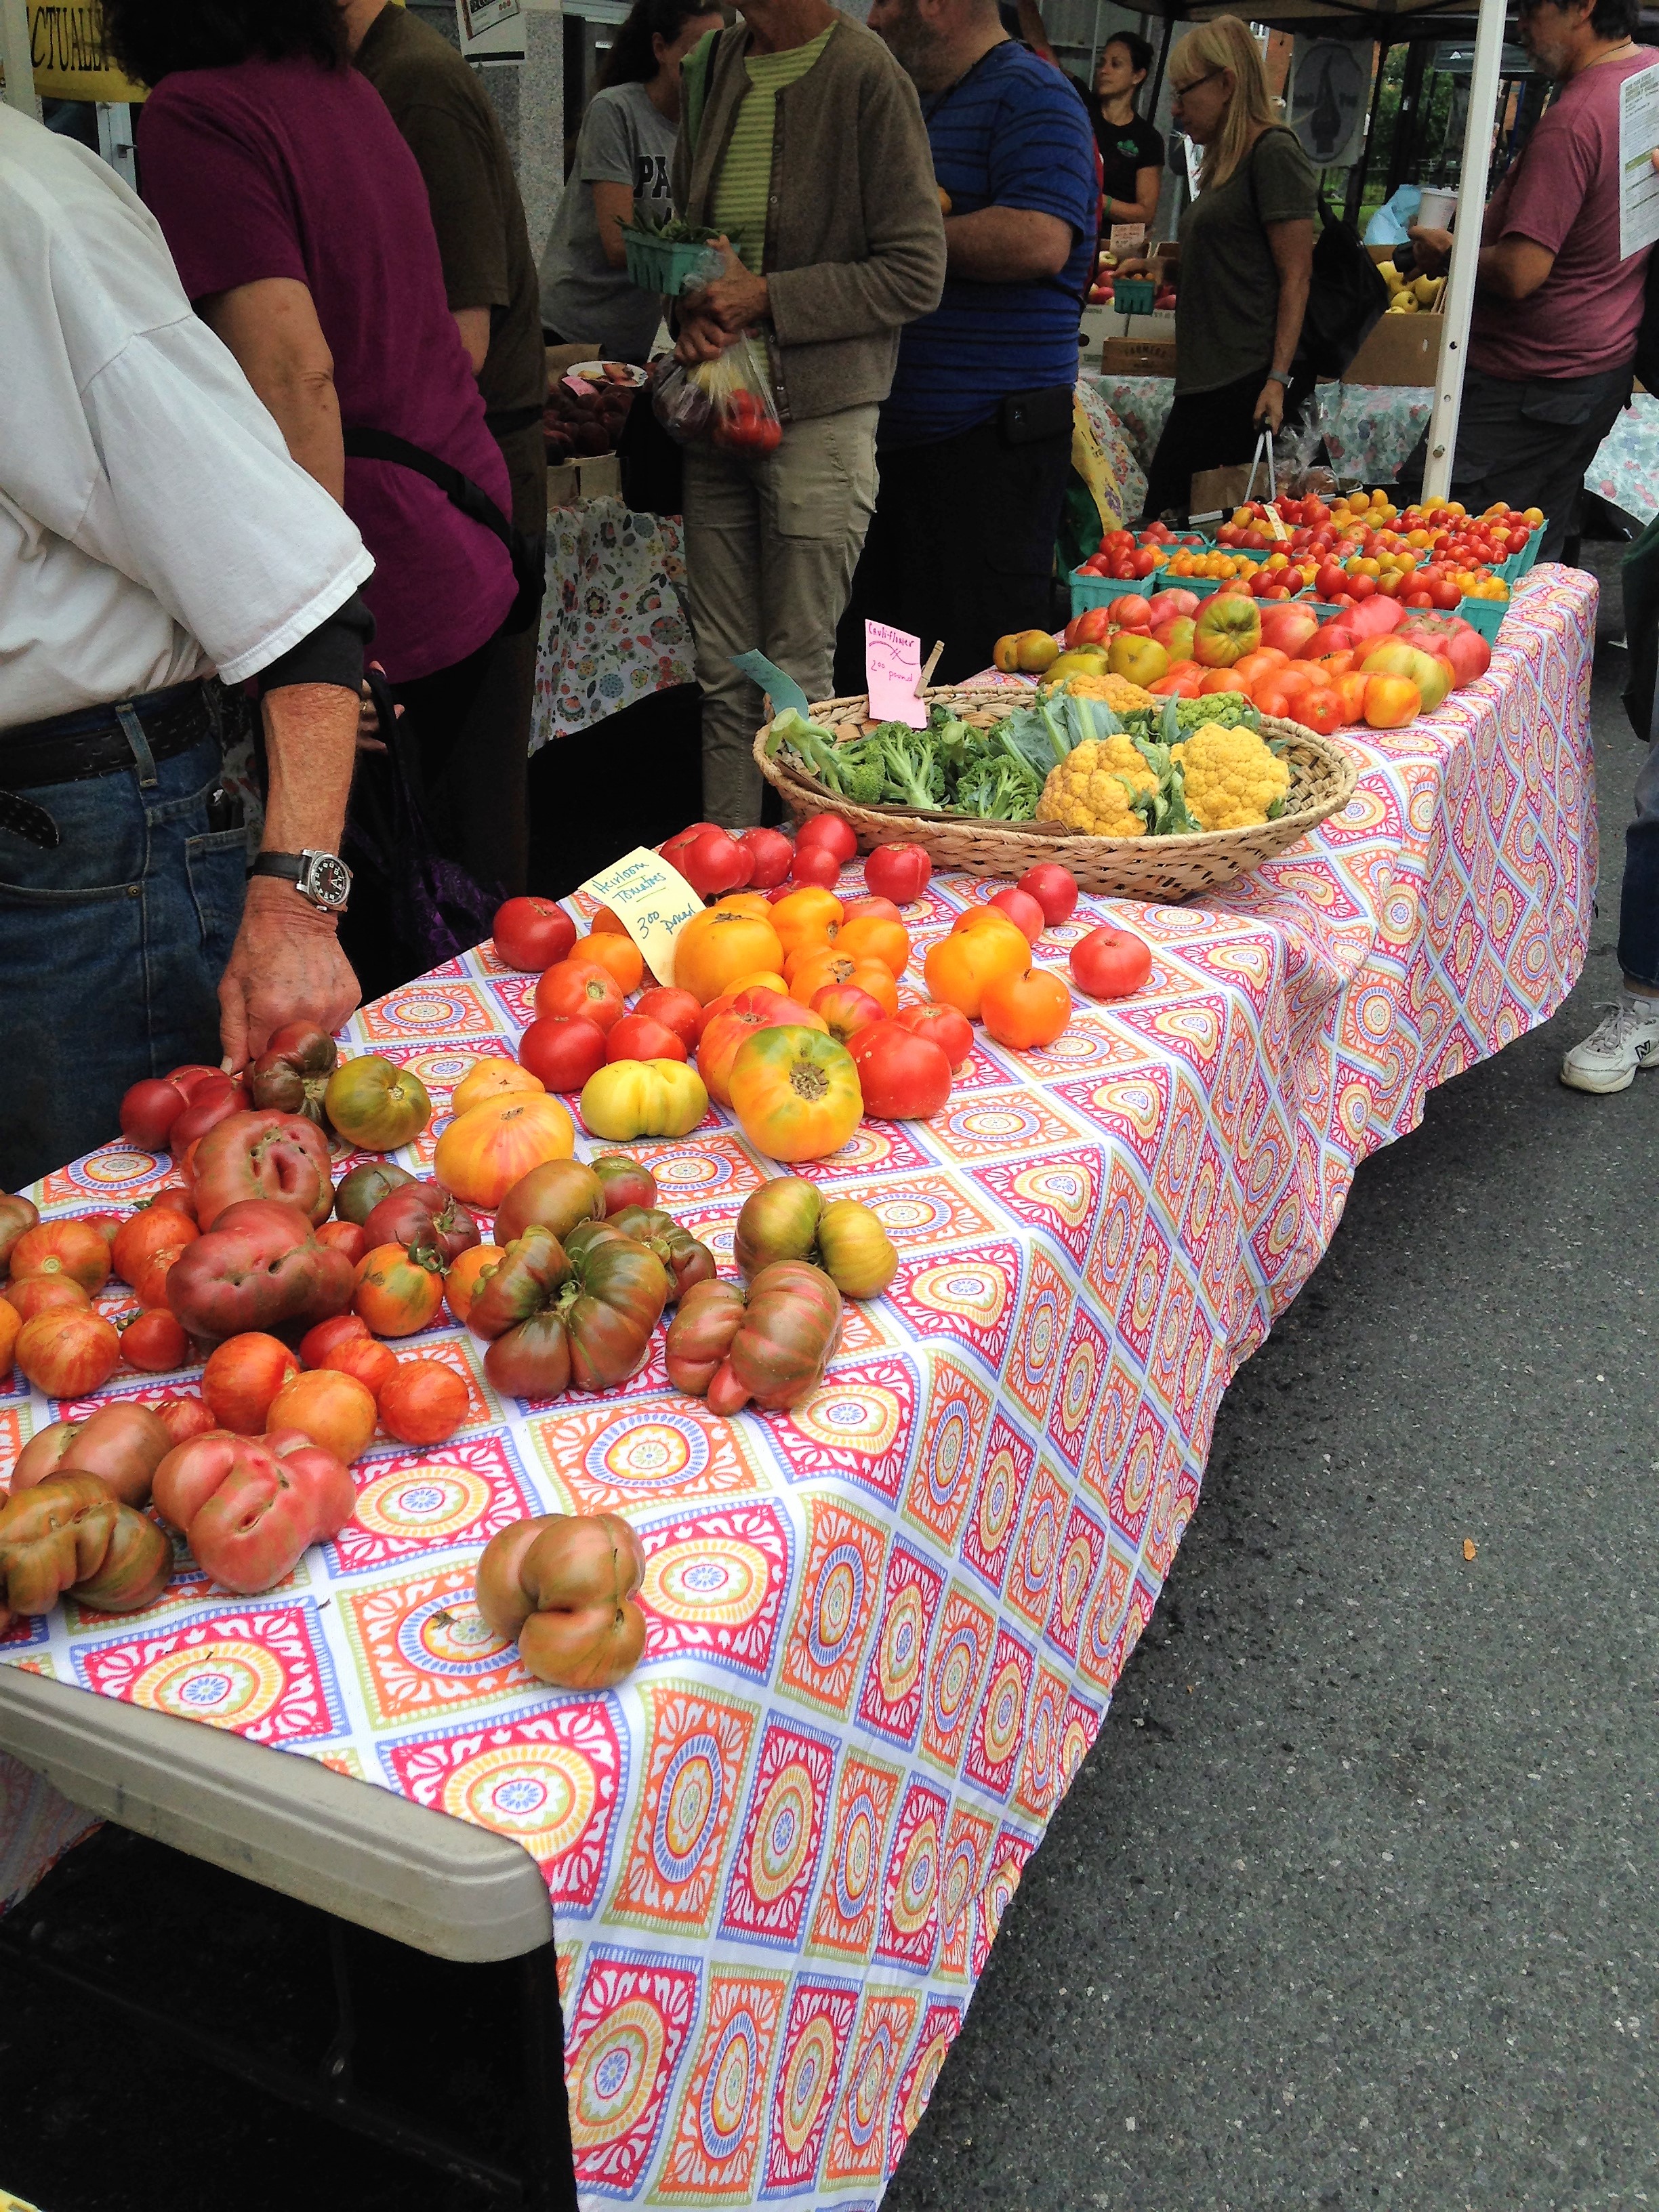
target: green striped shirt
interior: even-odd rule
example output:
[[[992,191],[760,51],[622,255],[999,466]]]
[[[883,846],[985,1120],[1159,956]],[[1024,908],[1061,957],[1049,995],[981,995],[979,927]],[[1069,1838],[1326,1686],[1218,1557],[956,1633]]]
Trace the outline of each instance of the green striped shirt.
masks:
[[[744,64],[750,85],[739,106],[714,193],[713,214],[714,227],[726,234],[738,256],[752,273],[760,274],[763,268],[777,91],[801,78],[819,58],[836,27],[833,23],[808,44],[780,52],[749,55]]]

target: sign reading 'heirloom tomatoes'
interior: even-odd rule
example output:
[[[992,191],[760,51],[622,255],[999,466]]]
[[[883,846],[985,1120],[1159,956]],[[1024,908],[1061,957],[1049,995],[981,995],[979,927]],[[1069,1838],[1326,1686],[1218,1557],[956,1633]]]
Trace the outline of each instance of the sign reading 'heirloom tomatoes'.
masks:
[[[581,890],[613,910],[639,949],[649,969],[665,986],[674,983],[674,943],[685,924],[703,909],[703,899],[675,868],[656,853],[637,847],[584,884]]]

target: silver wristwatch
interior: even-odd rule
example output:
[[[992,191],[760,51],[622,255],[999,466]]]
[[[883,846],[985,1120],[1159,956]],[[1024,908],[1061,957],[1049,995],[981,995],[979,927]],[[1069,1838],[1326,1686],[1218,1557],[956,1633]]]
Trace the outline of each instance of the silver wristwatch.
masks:
[[[352,870],[337,855],[329,852],[307,849],[296,854],[263,851],[252,865],[251,875],[273,877],[292,883],[302,897],[320,911],[335,914],[345,910],[353,878]]]

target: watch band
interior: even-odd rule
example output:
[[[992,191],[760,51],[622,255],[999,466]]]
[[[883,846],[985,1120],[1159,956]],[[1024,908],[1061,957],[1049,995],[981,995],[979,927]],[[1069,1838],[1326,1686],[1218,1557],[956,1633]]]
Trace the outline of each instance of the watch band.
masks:
[[[336,854],[307,848],[298,854],[264,851],[257,856],[249,872],[251,875],[271,877],[291,883],[302,898],[320,912],[337,915],[347,908],[353,872]]]
[[[261,852],[251,866],[249,874],[267,876],[285,880],[298,885],[305,873],[306,860],[303,854],[273,852]]]

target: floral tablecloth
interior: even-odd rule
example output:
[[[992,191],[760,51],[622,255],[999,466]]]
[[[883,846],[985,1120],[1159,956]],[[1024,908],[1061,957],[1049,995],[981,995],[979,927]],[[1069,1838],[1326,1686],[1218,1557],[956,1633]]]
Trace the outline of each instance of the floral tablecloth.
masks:
[[[631,512],[619,496],[576,502],[549,512],[546,548],[546,580],[530,742],[532,753],[553,739],[567,737],[660,690],[694,681],[692,640],[683,601],[684,574],[680,519]]]
[[[1510,1042],[1557,1006],[1583,962],[1596,866],[1588,717],[1595,582],[1550,566],[1523,584],[1488,676],[1415,726],[1354,743],[1364,772],[1349,805],[1310,839],[1229,889],[1178,908],[1091,899],[1038,951],[1063,976],[1068,942],[1107,915],[1145,933],[1155,957],[1150,983],[1129,1001],[1085,1004],[1048,1052],[1014,1054],[984,1042],[933,1123],[869,1123],[814,1176],[876,1207],[902,1255],[890,1293],[848,1310],[846,1337],[821,1389],[790,1417],[721,1419],[666,1386],[660,1350],[626,1390],[540,1405],[497,1400],[465,1334],[441,1328],[416,1343],[467,1377],[472,1417],[447,1447],[375,1449],[357,1467],[357,1517],[265,1597],[231,1599],[185,1561],[153,1608],[125,1620],[64,1610],[14,1629],[0,1658],[307,1756],[516,1838],[538,1858],[552,1893],[567,2014],[568,2087],[582,2202],[872,2207],[923,2110],[1022,1871],[1095,1735],[1196,1505],[1218,1397],[1322,1256],[1361,1158],[1416,1124],[1428,1089]],[[483,1626],[471,1600],[475,1559],[494,1529],[539,1510],[623,1511],[647,1553],[645,1661],[610,1695],[541,1689]],[[349,1042],[414,1066],[437,1096],[517,1033],[534,985],[481,949],[356,1016]],[[729,1263],[733,1218],[768,1168],[720,1114],[685,1140],[643,1146],[669,1205]],[[116,1143],[47,1179],[37,1194],[52,1213],[90,1210],[154,1189],[168,1164]],[[979,886],[946,876],[910,912],[917,962]],[[0,1402],[8,1450],[59,1409],[21,1392]],[[112,1389],[151,1398],[178,1384],[125,1376]]]
[[[1623,411],[1597,452],[1583,479],[1587,488],[1645,525],[1659,514],[1659,398],[1645,392],[1634,392],[1629,408]]]

